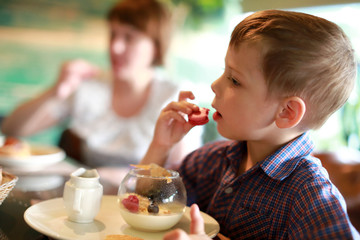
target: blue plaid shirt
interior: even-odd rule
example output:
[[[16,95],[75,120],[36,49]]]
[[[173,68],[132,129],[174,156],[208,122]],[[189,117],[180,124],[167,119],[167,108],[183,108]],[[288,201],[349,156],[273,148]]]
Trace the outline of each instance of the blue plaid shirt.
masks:
[[[243,154],[246,154],[246,142],[230,141],[215,142],[206,145],[187,156],[179,170],[187,190],[188,198],[188,206],[196,202],[201,210],[212,216],[219,222],[222,234],[234,239],[359,239],[358,233],[352,225],[347,214],[345,202],[338,190],[331,182],[326,171],[321,165],[320,160],[310,155],[314,147],[308,133],[304,134],[287,144],[240,176],[237,174]]]

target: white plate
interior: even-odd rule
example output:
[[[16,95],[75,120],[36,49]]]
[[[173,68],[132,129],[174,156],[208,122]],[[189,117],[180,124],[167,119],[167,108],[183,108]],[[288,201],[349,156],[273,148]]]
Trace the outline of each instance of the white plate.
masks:
[[[32,155],[28,157],[15,157],[0,155],[0,165],[5,167],[14,169],[30,171],[34,170],[38,170],[61,161],[65,158],[65,154],[63,150],[57,147],[53,146],[31,145],[31,151]]]
[[[127,225],[121,216],[119,210],[117,203],[117,196],[103,196],[102,203],[99,213],[95,218],[94,222],[86,224],[81,224],[69,221],[66,214],[62,198],[57,198],[38,203],[28,208],[24,214],[24,219],[28,225],[37,231],[43,234],[56,239],[73,240],[101,240],[105,239],[106,235],[117,234],[123,234],[141,238],[148,240],[161,240],[167,231],[153,233],[138,231]],[[215,219],[205,213],[201,212],[203,218],[205,223],[205,232],[210,237],[215,237],[220,229],[219,225]],[[171,229],[180,228],[189,233],[190,223],[190,217],[189,208],[187,207],[184,215],[178,224]]]
[[[37,174],[35,175],[21,175],[16,185],[16,189],[20,189],[20,190],[25,192],[28,191],[46,191],[54,189],[63,185],[64,183],[64,177],[59,175],[49,175]]]

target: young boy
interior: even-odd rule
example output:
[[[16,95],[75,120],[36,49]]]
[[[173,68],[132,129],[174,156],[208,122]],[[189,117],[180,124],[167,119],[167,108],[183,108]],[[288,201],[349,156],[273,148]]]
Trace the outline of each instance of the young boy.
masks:
[[[215,96],[211,106],[216,110],[213,116],[220,134],[231,141],[209,143],[187,156],[179,170],[187,189],[189,205],[196,203],[201,210],[214,217],[220,223],[220,233],[232,239],[351,239],[360,237],[347,216],[345,201],[338,190],[331,182],[326,171],[319,160],[311,156],[314,147],[307,130],[319,128],[329,116],[344,104],[352,91],[356,75],[356,64],[352,47],[347,37],[337,25],[321,18],[301,13],[273,10],[268,10],[253,14],[238,24],[232,34],[225,60],[225,72],[211,86]],[[154,162],[163,165],[172,146],[184,136],[193,126],[185,120],[183,116],[198,110],[197,106],[185,100],[194,98],[191,92],[183,92],[179,98],[179,102],[173,102],[163,109],[159,117],[152,142],[143,160],[144,164]],[[197,206],[193,205],[191,209],[192,222],[191,231],[196,239],[208,239],[204,234],[204,227]],[[164,239],[190,239],[182,230],[175,230],[167,235]]]

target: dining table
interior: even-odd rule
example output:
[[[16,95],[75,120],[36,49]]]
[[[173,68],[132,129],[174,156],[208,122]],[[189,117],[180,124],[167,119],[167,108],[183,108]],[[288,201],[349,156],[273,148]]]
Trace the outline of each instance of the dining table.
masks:
[[[162,239],[166,232],[147,232],[139,231],[130,227],[119,215],[117,203],[117,196],[120,185],[124,177],[128,174],[130,167],[124,166],[108,166],[93,168],[82,164],[66,156],[65,159],[54,164],[41,169],[23,169],[3,168],[4,172],[12,174],[18,178],[15,186],[9,193],[0,206],[0,240],[25,240],[86,239],[86,240],[95,239],[108,234],[123,234],[138,237],[142,239]],[[100,212],[95,218],[93,222],[85,225],[72,222],[67,219],[66,213],[64,213],[63,196],[65,184],[79,168],[92,169],[96,169],[100,177],[99,179],[100,183],[103,187],[103,194]],[[229,240],[219,233],[220,228],[215,219],[205,213],[201,212],[205,225],[205,231],[207,235],[215,239]],[[185,211],[184,215],[174,228],[180,228],[187,232],[190,232],[190,212],[188,206]],[[29,215],[37,222],[41,222],[39,232],[35,230],[34,222],[29,222]],[[43,219],[44,215],[47,220]]]
[[[41,169],[31,170],[7,168],[3,168],[4,171],[18,177],[16,184],[7,197],[0,206],[0,240],[55,240],[35,230],[27,224],[24,218],[25,211],[31,207],[37,204],[48,200],[62,198],[65,184],[70,178],[71,173],[80,168],[90,169],[90,167],[76,161],[69,157],[65,157],[65,159],[52,165]],[[126,167],[121,167],[109,166],[107,167],[100,167],[96,168],[100,176],[100,182],[103,187],[103,194],[109,196],[116,196],[122,180],[130,169]],[[358,205],[353,206],[347,201],[349,207],[348,212],[351,220],[355,227],[359,230],[360,223],[359,218],[360,214]],[[225,239],[227,238],[218,233],[215,239]]]
[[[81,167],[89,168],[66,156],[64,160],[40,170],[28,171],[4,168],[5,171],[18,177],[18,181],[7,197],[0,206],[0,240],[45,240],[51,238],[35,230],[28,225],[24,219],[24,212],[31,206],[43,201],[62,197],[65,183],[70,179],[70,174]],[[99,173],[104,195],[116,195],[122,178],[126,175],[126,169],[113,167],[109,168],[97,168]]]

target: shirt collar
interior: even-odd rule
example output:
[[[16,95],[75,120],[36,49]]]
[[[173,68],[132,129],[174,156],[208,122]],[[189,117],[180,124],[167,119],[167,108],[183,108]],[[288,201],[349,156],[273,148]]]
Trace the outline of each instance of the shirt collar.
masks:
[[[289,176],[297,166],[300,160],[309,155],[310,155],[314,148],[314,144],[310,138],[308,132],[305,133],[296,138],[277,150],[274,154],[268,156],[260,165],[264,172],[270,177],[277,180],[282,180]]]
[[[267,175],[272,178],[280,181],[284,179],[289,176],[296,167],[299,161],[306,156],[310,155],[314,148],[314,144],[310,138],[308,132],[305,133],[296,138],[277,150],[276,152],[271,155],[267,156],[260,164],[260,166]],[[242,156],[246,151],[246,142],[233,141],[229,146],[226,155],[235,171],[239,168],[240,160]]]

